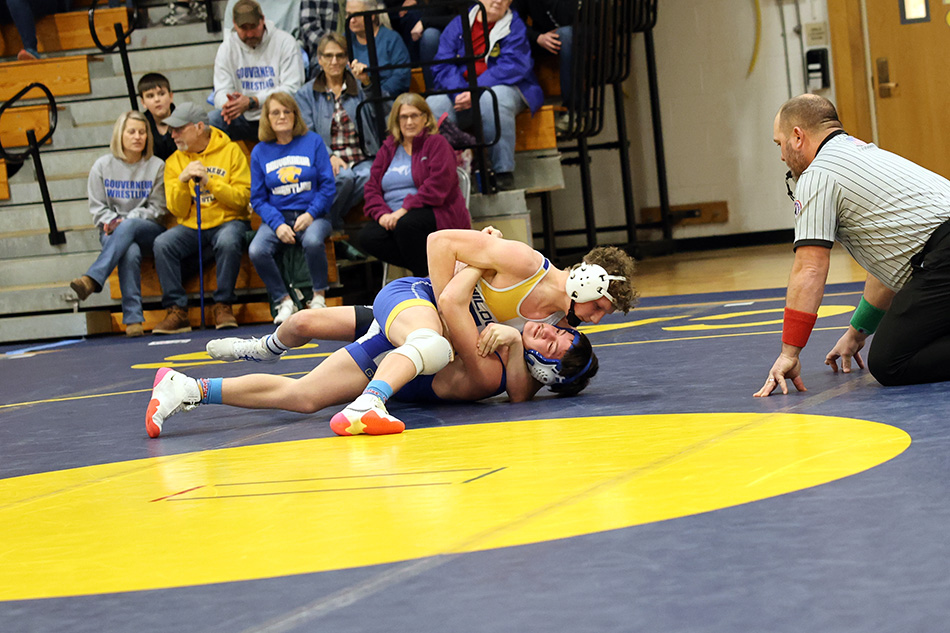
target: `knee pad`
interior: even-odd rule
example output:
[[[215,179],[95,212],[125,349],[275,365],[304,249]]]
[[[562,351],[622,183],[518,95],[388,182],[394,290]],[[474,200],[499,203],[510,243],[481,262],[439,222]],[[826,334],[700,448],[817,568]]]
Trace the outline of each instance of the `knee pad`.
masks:
[[[424,328],[412,332],[407,338],[405,344],[395,349],[392,353],[403,355],[413,362],[418,374],[431,375],[436,373],[448,365],[454,359],[454,353],[449,341],[431,329]]]

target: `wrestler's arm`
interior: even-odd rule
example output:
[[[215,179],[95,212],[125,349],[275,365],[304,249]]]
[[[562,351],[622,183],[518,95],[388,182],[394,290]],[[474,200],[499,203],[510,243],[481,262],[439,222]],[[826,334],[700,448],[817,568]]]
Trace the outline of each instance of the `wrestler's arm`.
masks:
[[[478,331],[469,309],[470,302],[474,288],[482,273],[480,269],[466,267],[451,279],[438,298],[439,309],[444,321],[449,338],[455,350],[456,360],[461,362],[473,393],[491,393],[499,384],[501,376],[501,366],[494,356],[483,356],[478,353]]]
[[[493,323],[489,323],[481,333],[477,343],[479,354],[485,356],[501,349],[508,349],[505,360],[506,374],[506,390],[512,402],[521,402],[529,400],[540,390],[543,385],[532,377],[524,358],[524,349],[521,333],[517,329],[507,325]]]
[[[427,254],[430,277],[436,297],[440,297],[454,273],[457,261],[481,269],[522,279],[526,279],[537,271],[543,256],[528,245],[521,242],[496,238],[488,233],[471,230],[454,229],[437,231],[429,234],[427,244]]]

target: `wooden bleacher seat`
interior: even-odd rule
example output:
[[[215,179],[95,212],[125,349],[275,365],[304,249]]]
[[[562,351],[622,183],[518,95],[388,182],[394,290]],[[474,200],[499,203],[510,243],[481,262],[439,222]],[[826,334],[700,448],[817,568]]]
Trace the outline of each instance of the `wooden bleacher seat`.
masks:
[[[87,11],[74,11],[48,15],[36,20],[36,28],[39,52],[64,51],[97,48],[89,31]],[[125,8],[116,8],[98,7],[96,11],[96,32],[100,41],[107,46],[115,40],[113,23],[121,23],[124,31],[128,26],[128,15]],[[3,47],[1,56],[15,57],[22,47],[22,42],[14,24],[1,25]]]
[[[37,139],[41,138],[49,131],[49,105],[39,105],[37,106],[16,107],[6,110],[0,120],[0,142],[4,148],[13,148],[24,147],[28,145],[26,132],[30,129],[34,130]]]
[[[38,60],[21,62],[17,61],[4,63],[0,75],[0,100],[8,100],[27,85],[34,82],[40,82],[46,85],[54,96],[62,96],[86,94],[92,92],[86,55],[68,57],[46,58]],[[40,90],[35,88],[22,98],[40,98],[46,95]]]
[[[10,197],[10,193],[7,172],[6,164],[4,160],[0,158],[0,200],[8,200]]]
[[[516,118],[516,151],[526,151],[548,149],[556,149],[557,143],[554,114],[555,106],[546,105],[541,107],[533,116],[529,110],[522,111]]]

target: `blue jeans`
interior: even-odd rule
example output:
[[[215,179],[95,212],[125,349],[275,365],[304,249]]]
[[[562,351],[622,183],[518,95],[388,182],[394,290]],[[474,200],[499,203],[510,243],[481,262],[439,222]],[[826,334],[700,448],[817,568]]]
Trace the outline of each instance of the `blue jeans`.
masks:
[[[258,140],[258,135],[259,121],[248,121],[243,114],[235,119],[230,123],[225,123],[220,109],[216,109],[209,112],[208,115],[210,125],[226,133],[232,141],[243,140]]]
[[[86,273],[102,288],[113,269],[117,267],[122,300],[123,320],[125,325],[144,322],[141,294],[141,262],[143,254],[151,254],[154,240],[166,229],[156,222],[139,218],[125,218],[109,236],[100,230],[100,239],[102,246],[102,252]]]
[[[497,85],[491,87],[498,99],[500,137],[497,143],[490,148],[492,167],[496,173],[513,172],[515,165],[515,143],[516,139],[515,118],[526,106],[520,90],[516,86]],[[450,119],[461,127],[471,127],[474,123],[471,109],[456,113],[454,109],[454,99],[449,95],[435,95],[427,98],[427,102],[433,112],[434,117],[438,120],[444,112]],[[484,138],[486,142],[492,141],[496,135],[492,95],[487,91],[482,93],[479,102],[481,110]]]
[[[244,249],[245,233],[250,229],[246,221],[233,220],[213,228],[202,229],[202,247],[205,260],[210,260],[209,252],[213,253],[216,269],[217,288],[212,295],[216,303],[233,304],[236,298],[234,291]],[[187,306],[187,298],[182,281],[182,264],[185,259],[198,253],[198,230],[178,225],[166,231],[155,240],[153,248],[155,254],[156,266],[163,292],[162,305],[166,308],[176,305],[183,308]]]
[[[363,200],[364,194],[363,189],[370,176],[372,161],[368,159],[358,163],[347,169],[341,169],[335,178],[336,194],[329,215],[333,228],[343,228],[343,218],[352,207],[358,204]]]
[[[572,63],[573,29],[572,25],[556,28],[561,44],[559,53],[560,73],[560,86],[561,90],[562,104],[568,107],[572,106]]]
[[[287,291],[274,256],[283,248],[289,246],[280,241],[275,232],[268,224],[262,223],[249,247],[249,256],[260,277],[264,282],[273,303],[277,303],[287,295]],[[328,262],[325,247],[325,241],[332,231],[331,222],[325,217],[315,218],[309,227],[301,234],[297,233],[297,243],[302,246],[310,275],[314,291],[326,290],[329,286],[328,275]],[[299,212],[284,212],[285,221],[292,227]]]
[[[440,29],[430,28],[425,28],[419,41],[419,59],[423,62],[435,60],[437,55],[441,33]],[[423,66],[423,72],[426,90],[435,90],[435,85],[432,67]]]

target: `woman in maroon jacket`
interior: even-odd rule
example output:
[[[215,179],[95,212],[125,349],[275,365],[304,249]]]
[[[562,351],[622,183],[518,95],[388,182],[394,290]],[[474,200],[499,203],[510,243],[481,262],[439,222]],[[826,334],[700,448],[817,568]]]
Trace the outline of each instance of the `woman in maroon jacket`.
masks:
[[[364,226],[360,234],[360,244],[366,252],[389,264],[410,269],[415,276],[427,277],[426,239],[429,233],[439,229],[471,227],[471,220],[459,186],[454,150],[446,140],[436,132],[436,122],[429,107],[419,94],[403,93],[396,98],[388,119],[389,135],[373,161],[370,178],[365,187],[364,214],[375,221]]]

